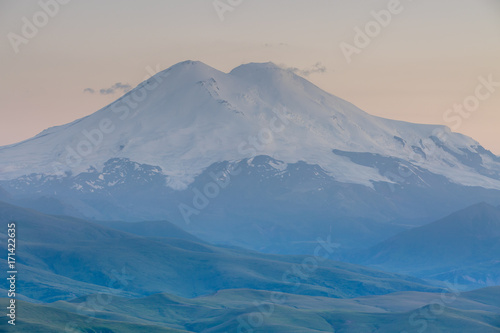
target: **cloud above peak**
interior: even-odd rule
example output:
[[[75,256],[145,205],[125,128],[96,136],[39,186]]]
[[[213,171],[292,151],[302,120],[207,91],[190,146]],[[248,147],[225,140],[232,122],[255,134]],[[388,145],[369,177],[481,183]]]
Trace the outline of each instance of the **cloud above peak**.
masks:
[[[308,68],[300,69],[296,67],[288,67],[282,66],[285,68],[295,73],[296,74],[307,77],[308,76],[315,73],[325,73],[327,70],[325,66],[320,62],[316,62],[312,67]]]
[[[116,83],[110,87],[97,90],[92,88],[85,88],[82,92],[87,93],[93,94],[97,92],[102,95],[111,95],[117,93],[117,92],[126,93],[132,89],[132,86],[128,84],[124,84],[120,82]]]

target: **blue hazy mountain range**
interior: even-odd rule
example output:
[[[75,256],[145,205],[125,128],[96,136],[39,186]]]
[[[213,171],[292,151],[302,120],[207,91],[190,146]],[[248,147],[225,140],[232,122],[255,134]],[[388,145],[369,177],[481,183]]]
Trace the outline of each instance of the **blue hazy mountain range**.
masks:
[[[262,290],[278,290],[291,293],[345,298],[406,290],[437,291],[442,289],[420,279],[391,273],[386,273],[351,264],[322,259],[335,251],[336,247],[325,238],[317,253],[321,258],[315,258],[313,253],[309,256],[291,256],[264,254],[241,249],[229,249],[206,244],[183,232],[176,232],[177,239],[158,233],[158,237],[146,237],[101,226],[84,220],[68,217],[47,215],[0,202],[0,220],[4,226],[15,220],[17,233],[22,240],[17,248],[18,268],[24,274],[19,283],[20,294],[29,300],[50,301],[87,295],[109,289],[117,289],[129,296],[149,295],[153,293],[166,292],[180,296],[191,297],[208,294],[224,289],[247,288]],[[117,275],[123,275],[124,283],[119,285]],[[312,262],[302,267],[304,260]],[[172,224],[170,230],[178,230]],[[7,236],[2,232],[2,239]]]
[[[402,272],[416,276],[444,280],[456,281],[460,283],[481,286],[493,286],[500,285],[500,208],[484,203],[480,203],[459,211],[439,220],[426,225],[402,232],[364,251],[358,255],[356,262],[386,270]]]
[[[28,332],[60,332],[71,328],[84,332],[448,332],[500,332],[500,207],[500,159],[473,139],[440,125],[415,124],[372,116],[353,105],[326,92],[296,74],[271,63],[241,65],[226,74],[197,61],[185,61],[160,72],[101,110],[68,124],[47,129],[29,140],[0,148],[0,240],[5,244],[7,224],[16,221],[19,318],[19,329]]]
[[[109,332],[249,332],[253,331],[298,332],[308,331],[323,332],[372,332],[382,329],[385,333],[425,329],[431,333],[454,329],[463,332],[500,332],[500,290],[496,287],[464,292],[460,280],[439,283],[336,261],[321,260],[313,254],[309,256],[271,255],[240,249],[228,249],[207,244],[166,221],[130,223],[117,221],[96,223],[70,217],[48,215],[0,202],[0,221],[3,226],[14,220],[20,241],[17,251],[19,278],[18,284],[19,328],[25,331],[49,332],[62,331],[68,328],[84,330],[105,330]],[[441,226],[459,218],[458,224],[473,236],[470,244],[461,244],[468,260],[481,251],[466,254],[468,245],[474,246],[475,238],[488,236],[492,239],[498,236],[498,208],[481,203],[430,225],[403,232],[389,241],[395,243],[394,239],[423,228]],[[418,264],[422,257],[408,250],[403,261]],[[436,244],[431,241],[421,245],[418,252],[436,251]],[[483,247],[484,256],[495,255],[491,248]],[[326,243],[323,249],[337,250],[335,244]],[[254,325],[256,313],[266,320]],[[387,241],[373,247],[385,249]],[[443,253],[433,254],[437,263]],[[406,251],[401,248],[392,250],[396,253]],[[327,255],[329,251],[323,250],[320,255]]]
[[[19,278],[18,284],[19,330],[43,332],[63,331],[68,328],[84,330],[105,330],[109,332],[250,332],[254,331],[297,332],[309,331],[320,332],[372,332],[382,329],[385,333],[425,329],[430,332],[438,332],[452,328],[464,332],[499,332],[500,291],[497,287],[465,292],[457,279],[452,283],[433,283],[425,280],[317,257],[264,254],[241,249],[228,249],[207,244],[166,221],[142,222],[99,222],[105,226],[72,217],[53,216],[0,202],[0,223],[4,225],[15,220],[19,243],[17,251]],[[460,228],[465,228],[474,237],[498,237],[498,208],[480,204],[429,225],[403,232],[389,241],[426,227],[442,226],[457,217]],[[405,262],[419,263],[420,257],[408,250]],[[418,248],[423,253],[437,250],[431,241]],[[326,255],[337,248],[326,241],[321,255]],[[494,255],[490,248],[483,248],[484,256]],[[256,313],[265,319],[255,324]],[[386,241],[374,248],[384,248]],[[1,322],[0,327],[6,328],[7,323]],[[395,254],[405,249],[394,249]]]
[[[445,126],[416,124],[375,117],[349,103],[322,90],[303,78],[271,63],[243,65],[226,74],[199,62],[187,61],[173,66],[145,81],[121,98],[95,113],[66,125],[51,128],[28,140],[0,148],[0,200],[52,214],[61,214],[94,220],[150,221],[167,220],[203,240],[226,246],[234,246],[272,253],[309,253],[316,236],[328,233],[345,249],[366,248],[411,227],[429,223],[460,209],[483,201],[493,205],[500,205],[500,159],[471,138],[452,132]]]

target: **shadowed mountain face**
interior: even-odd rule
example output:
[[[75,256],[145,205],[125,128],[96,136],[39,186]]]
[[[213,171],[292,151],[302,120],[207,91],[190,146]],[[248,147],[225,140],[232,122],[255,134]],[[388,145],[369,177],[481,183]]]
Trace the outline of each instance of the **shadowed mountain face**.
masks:
[[[452,280],[457,279],[460,283],[476,285],[500,285],[500,208],[483,203],[464,209],[435,222],[403,232],[363,252],[358,258],[357,262],[384,269],[406,273],[423,277]]]
[[[78,216],[80,210],[94,219],[126,220],[131,218],[149,220],[166,219],[202,239],[219,244],[243,247],[259,251],[285,254],[302,253],[307,254],[315,248],[311,245],[318,236],[327,233],[345,249],[368,247],[386,239],[413,225],[432,221],[429,216],[441,216],[482,199],[497,203],[499,196],[497,191],[478,187],[466,187],[450,182],[446,178],[415,168],[413,177],[404,178],[404,184],[374,183],[373,188],[336,181],[320,167],[302,162],[285,165],[280,161],[264,156],[257,156],[252,159],[246,159],[232,166],[238,172],[230,175],[230,163],[218,163],[203,171],[186,190],[176,190],[164,186],[168,179],[158,169],[126,160],[115,159],[107,163],[103,173],[93,170],[55,181],[45,177],[32,176],[10,182],[6,186],[17,197],[9,202],[50,213]],[[385,165],[378,157],[376,164],[380,169],[396,171],[399,162],[389,159]],[[212,191],[215,185],[217,195],[208,197],[204,193],[204,189],[210,187]],[[36,192],[45,196],[33,198],[32,186],[36,186]]]
[[[65,125],[51,128],[26,141],[0,148],[0,196],[8,202],[54,214],[61,214],[96,220],[152,221],[168,220],[204,240],[221,244],[277,253],[308,253],[317,235],[328,233],[346,249],[371,246],[411,226],[424,224],[469,205],[482,201],[498,205],[500,201],[500,159],[471,138],[450,131],[444,126],[414,124],[375,117],[347,102],[323,91],[306,80],[271,63],[242,65],[229,73],[223,73],[200,62],[186,61],[168,69],[147,80],[121,98],[93,114]]]

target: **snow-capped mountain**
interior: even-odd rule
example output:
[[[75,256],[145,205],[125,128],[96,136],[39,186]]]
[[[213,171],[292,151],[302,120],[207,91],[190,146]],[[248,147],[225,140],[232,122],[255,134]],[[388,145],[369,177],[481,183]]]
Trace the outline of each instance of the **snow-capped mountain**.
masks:
[[[482,149],[477,141],[460,134],[452,133],[444,126],[422,125],[384,119],[370,115],[349,103],[323,91],[306,80],[271,63],[242,65],[226,74],[199,62],[187,61],[173,66],[142,83],[135,89],[108,106],[89,116],[63,126],[53,127],[24,142],[0,148],[0,176],[3,181],[32,173],[53,174],[70,171],[74,176],[92,167],[101,170],[110,158],[127,158],[136,162],[160,167],[168,179],[168,186],[177,189],[184,189],[211,164],[223,161],[238,161],[258,155],[266,155],[287,163],[305,162],[318,165],[338,181],[372,186],[372,182],[392,180],[375,168],[364,166],[332,151],[337,150],[350,152],[369,153],[402,159],[463,185],[500,189],[500,159]]]
[[[0,148],[0,194],[42,210],[101,219],[123,219],[134,220],[167,218],[182,225],[187,217],[203,219],[203,225],[189,226],[191,232],[213,241],[228,242],[238,233],[245,235],[235,244],[264,249],[278,238],[282,241],[314,239],[316,233],[328,230],[342,216],[346,234],[361,223],[365,229],[386,231],[390,226],[377,224],[399,219],[429,221],[481,200],[496,204],[500,203],[500,159],[469,137],[451,131],[445,126],[415,124],[372,116],[349,103],[322,90],[303,78],[271,63],[242,65],[225,74],[200,62],[185,61],[153,76],[116,101],[93,114],[65,125],[51,128],[28,140]],[[217,179],[220,185],[209,194],[202,191]],[[52,205],[47,204],[47,197],[58,201]],[[230,175],[237,168],[238,176]]]

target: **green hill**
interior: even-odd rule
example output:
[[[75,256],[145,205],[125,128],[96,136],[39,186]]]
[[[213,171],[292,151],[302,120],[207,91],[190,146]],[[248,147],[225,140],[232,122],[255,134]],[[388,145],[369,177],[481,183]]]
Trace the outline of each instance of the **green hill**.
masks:
[[[238,327],[257,332],[401,332],[417,332],[424,328],[426,332],[500,332],[500,286],[462,293],[457,291],[444,293],[401,292],[378,296],[369,296],[350,299],[336,299],[327,297],[299,295],[244,289],[220,291],[214,294],[191,299],[165,294],[158,294],[136,299],[128,299],[120,297],[100,297],[108,301],[104,304],[99,301],[99,296],[94,295],[77,299],[69,302],[60,301],[50,305],[64,312],[73,312],[96,317],[100,319],[130,322],[136,324],[171,327],[196,332],[238,332]]]
[[[444,280],[453,280],[458,279],[461,283],[479,286],[500,285],[500,208],[482,203],[464,209],[437,221],[423,226],[405,231],[361,253],[354,261],[358,263],[381,269],[428,278]]]
[[[0,204],[0,224],[17,221],[18,252],[19,268],[22,275],[19,283],[23,296],[40,301],[50,301],[72,298],[98,292],[122,294],[126,296],[146,295],[165,292],[179,296],[190,297],[209,294],[220,290],[245,288],[261,290],[278,290],[289,293],[345,298],[407,290],[436,291],[440,289],[429,285],[422,280],[402,275],[387,273],[351,264],[326,260],[318,260],[313,256],[295,256],[271,255],[243,250],[223,248],[183,239],[171,238],[155,238],[140,236],[108,228],[79,219],[47,215],[5,204]]]

